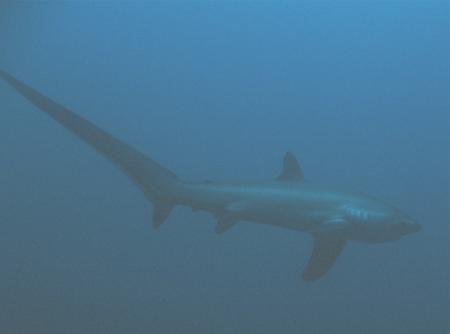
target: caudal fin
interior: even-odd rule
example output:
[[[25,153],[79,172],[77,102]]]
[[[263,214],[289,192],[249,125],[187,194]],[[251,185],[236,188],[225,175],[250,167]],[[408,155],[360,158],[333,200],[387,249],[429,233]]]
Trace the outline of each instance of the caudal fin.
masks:
[[[19,93],[40,110],[44,112],[113,163],[127,175],[154,205],[154,226],[157,227],[162,224],[169,214],[172,207],[175,205],[173,197],[174,192],[179,183],[178,179],[175,174],[147,156],[98,127],[89,121],[85,119],[30,87],[4,71],[0,70],[0,77],[4,80]]]

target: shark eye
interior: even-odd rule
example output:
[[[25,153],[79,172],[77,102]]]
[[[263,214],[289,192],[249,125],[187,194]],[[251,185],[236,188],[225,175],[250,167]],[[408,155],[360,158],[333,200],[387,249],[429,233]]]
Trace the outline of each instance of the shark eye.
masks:
[[[400,224],[401,227],[405,229],[407,229],[410,225],[411,224],[406,221],[402,221]]]

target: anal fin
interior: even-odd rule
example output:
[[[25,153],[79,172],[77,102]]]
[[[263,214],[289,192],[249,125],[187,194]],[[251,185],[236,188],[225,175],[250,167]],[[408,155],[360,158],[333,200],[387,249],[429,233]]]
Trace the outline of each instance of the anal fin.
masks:
[[[236,221],[231,219],[219,219],[215,227],[215,231],[218,235],[227,231],[236,224]]]

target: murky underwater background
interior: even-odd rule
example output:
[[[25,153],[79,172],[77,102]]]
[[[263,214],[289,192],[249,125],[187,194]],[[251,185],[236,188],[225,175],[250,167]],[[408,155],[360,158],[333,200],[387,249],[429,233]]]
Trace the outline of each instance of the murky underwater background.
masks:
[[[311,241],[308,235],[271,227],[241,223],[223,235],[214,234],[212,217],[178,207],[158,233],[151,226],[151,205],[120,171],[24,100],[8,86],[0,81],[0,333],[247,333],[444,334],[450,332],[449,207],[450,138],[448,6],[444,1],[390,1],[296,2],[197,1],[125,2],[37,2],[1,1],[0,6],[0,67],[153,157],[185,179],[243,180],[272,178],[279,173],[283,153],[289,149],[297,155],[308,180],[367,192],[401,208],[423,224],[422,232],[382,245],[350,244],[326,277],[312,284],[301,283],[300,275],[310,253]]]

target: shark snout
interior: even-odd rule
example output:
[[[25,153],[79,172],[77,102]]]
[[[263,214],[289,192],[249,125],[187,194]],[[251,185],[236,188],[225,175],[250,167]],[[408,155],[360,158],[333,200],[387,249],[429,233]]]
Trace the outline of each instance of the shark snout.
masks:
[[[421,224],[417,223],[413,223],[412,228],[411,226],[411,230],[412,232],[410,233],[414,233],[420,231],[422,228]]]
[[[415,233],[421,230],[422,226],[418,223],[411,219],[404,219],[404,220],[400,222],[400,227],[403,233],[406,234],[410,234]]]

